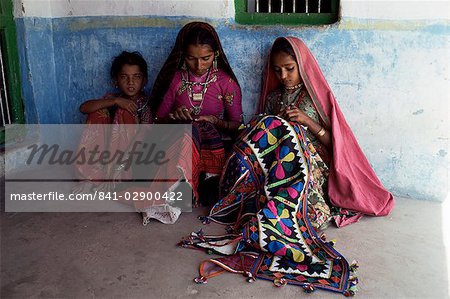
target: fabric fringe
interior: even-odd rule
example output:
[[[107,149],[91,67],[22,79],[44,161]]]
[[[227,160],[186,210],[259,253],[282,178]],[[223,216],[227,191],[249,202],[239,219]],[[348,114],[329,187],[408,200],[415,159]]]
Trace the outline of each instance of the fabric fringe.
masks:
[[[319,237],[322,241],[331,247],[334,247],[337,242],[337,239],[332,239],[329,241],[327,241],[327,237],[325,233],[322,233]]]
[[[302,286],[302,287],[305,293],[310,293],[314,292],[316,288],[312,285],[312,284],[308,283]]]
[[[355,260],[349,265],[350,273],[348,281],[348,287],[344,294],[346,297],[350,297],[355,296],[358,290],[357,288],[358,280],[357,274],[357,270],[359,267],[359,265],[357,261]]]

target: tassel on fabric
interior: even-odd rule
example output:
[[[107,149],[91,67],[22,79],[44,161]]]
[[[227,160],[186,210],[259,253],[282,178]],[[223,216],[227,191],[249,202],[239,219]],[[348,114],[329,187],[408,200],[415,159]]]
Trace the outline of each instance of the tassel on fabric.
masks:
[[[350,265],[350,271],[355,272],[356,272],[356,271],[359,267],[359,265],[357,261],[355,260],[354,259]]]
[[[286,285],[287,283],[286,279],[282,278],[278,278],[273,281],[273,282],[275,286],[275,287],[280,288]]]
[[[210,223],[210,220],[208,216],[198,216],[197,218],[201,221],[203,225],[206,225]]]
[[[344,292],[344,296],[349,297],[355,296],[358,290],[357,289],[358,279],[356,271],[359,267],[358,263],[355,259],[350,265],[349,267],[350,271],[350,275],[348,280],[349,282],[347,290]]]
[[[350,276],[349,281],[350,282],[355,285],[359,283],[357,282],[359,282],[357,277],[355,276]]]
[[[336,244],[337,240],[335,239],[333,239],[329,241],[328,244],[329,246],[334,247]]]
[[[248,283],[252,283],[256,281],[256,279],[252,274],[251,272],[245,272],[244,275],[245,276],[247,277],[247,281]]]
[[[350,297],[355,296],[355,293],[349,290],[348,290],[344,292],[344,296],[346,297]]]
[[[306,284],[302,286],[303,289],[305,293],[311,293],[315,291],[315,287],[311,284]]]
[[[327,242],[327,237],[325,233],[322,233],[319,237],[320,239],[331,247],[334,247],[337,242],[337,239],[331,239],[331,240]]]
[[[207,282],[207,278],[203,276],[199,276],[199,277],[194,278],[194,282],[197,284],[206,284]]]

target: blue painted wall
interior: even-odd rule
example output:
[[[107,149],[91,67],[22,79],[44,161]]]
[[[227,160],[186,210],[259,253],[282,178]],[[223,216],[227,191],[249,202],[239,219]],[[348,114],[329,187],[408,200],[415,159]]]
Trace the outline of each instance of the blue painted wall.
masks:
[[[435,200],[442,200],[448,195],[448,117],[447,100],[449,65],[449,28],[447,23],[389,23],[378,21],[369,24],[367,20],[348,19],[334,26],[296,28],[279,26],[257,27],[236,25],[233,21],[215,19],[210,22],[216,27],[229,60],[242,86],[244,109],[247,120],[254,113],[259,95],[262,71],[268,48],[277,36],[293,35],[302,38],[314,54],[320,65],[364,151],[383,183],[396,195]],[[85,99],[98,98],[111,89],[109,70],[112,57],[124,50],[141,52],[149,64],[149,90],[159,70],[172,47],[178,30],[192,19],[181,17],[93,17],[39,18],[28,17],[17,19],[17,23],[26,118],[29,123],[81,123],[85,118],[77,109]]]

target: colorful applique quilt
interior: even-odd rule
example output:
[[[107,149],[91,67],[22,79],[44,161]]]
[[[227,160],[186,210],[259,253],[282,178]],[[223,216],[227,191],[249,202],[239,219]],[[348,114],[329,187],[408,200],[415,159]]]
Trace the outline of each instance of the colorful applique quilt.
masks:
[[[222,177],[221,188],[221,199],[212,209],[210,215],[203,220],[209,220],[228,225],[228,234],[220,236],[206,236],[202,231],[192,234],[181,242],[181,246],[203,248],[226,256],[205,260],[200,267],[200,277],[195,280],[200,282],[226,271],[244,274],[251,280],[259,278],[273,281],[275,285],[293,284],[302,286],[308,293],[316,288],[354,295],[357,279],[350,273],[357,267],[349,265],[346,259],[333,248],[332,243],[321,240],[308,217],[308,193],[314,183],[312,172],[311,153],[302,127],[288,122],[276,116],[263,116],[253,121],[242,133],[227,164]]]

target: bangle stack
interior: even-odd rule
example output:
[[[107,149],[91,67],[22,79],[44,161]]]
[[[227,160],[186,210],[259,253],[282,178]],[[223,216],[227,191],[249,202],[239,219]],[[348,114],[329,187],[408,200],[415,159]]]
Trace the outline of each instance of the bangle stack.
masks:
[[[326,131],[322,126],[321,129],[315,134],[319,137],[321,137],[325,135]]]

